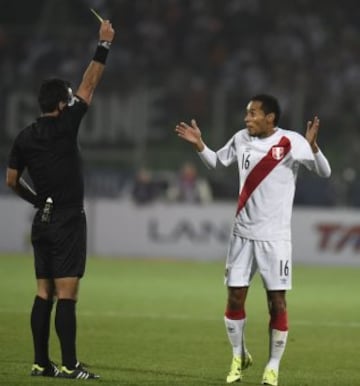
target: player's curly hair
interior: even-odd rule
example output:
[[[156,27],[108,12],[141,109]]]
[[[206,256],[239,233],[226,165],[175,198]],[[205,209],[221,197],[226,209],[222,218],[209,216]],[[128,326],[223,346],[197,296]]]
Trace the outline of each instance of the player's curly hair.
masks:
[[[261,108],[264,112],[266,115],[272,113],[274,113],[275,118],[274,119],[274,125],[276,126],[278,123],[281,115],[281,111],[279,103],[277,99],[273,96],[266,94],[260,94],[255,96],[250,99],[252,101],[257,101],[262,103]]]
[[[52,79],[44,80],[41,85],[38,96],[38,102],[42,113],[47,113],[55,111],[58,106],[59,102],[69,103],[69,93],[70,83],[66,81],[59,79],[54,78]]]

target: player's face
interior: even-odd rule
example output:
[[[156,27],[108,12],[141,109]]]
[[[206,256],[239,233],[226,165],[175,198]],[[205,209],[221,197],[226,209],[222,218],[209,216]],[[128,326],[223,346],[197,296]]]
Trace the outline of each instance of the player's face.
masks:
[[[257,137],[266,137],[272,134],[274,130],[273,121],[273,114],[265,114],[261,107],[262,103],[259,101],[251,101],[247,106],[246,114],[244,120],[250,136]]]

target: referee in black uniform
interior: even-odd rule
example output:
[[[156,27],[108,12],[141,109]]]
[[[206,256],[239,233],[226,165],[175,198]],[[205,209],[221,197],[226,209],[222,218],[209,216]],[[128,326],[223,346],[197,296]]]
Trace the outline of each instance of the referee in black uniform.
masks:
[[[82,163],[77,141],[78,132],[81,121],[91,102],[94,91],[102,76],[110,46],[115,34],[110,22],[106,20],[101,22],[99,33],[99,41],[93,59],[88,66],[77,91],[73,96],[69,83],[58,79],[45,80],[41,86],[38,99],[42,114],[36,121],[21,131],[15,139],[9,157],[6,180],[7,184],[17,194],[37,208],[32,227],[32,242],[34,251],[37,292],[31,312],[31,326],[34,348],[34,362],[30,375],[84,379],[92,379],[100,377],[86,370],[77,359],[76,350],[76,305],[80,278],[84,275],[86,258],[86,219],[83,206],[84,190]],[[55,295],[57,300],[56,305],[55,327],[60,342],[62,357],[62,366],[60,370],[49,358],[49,342],[50,318]],[[34,192],[21,176],[26,167],[33,182]]]

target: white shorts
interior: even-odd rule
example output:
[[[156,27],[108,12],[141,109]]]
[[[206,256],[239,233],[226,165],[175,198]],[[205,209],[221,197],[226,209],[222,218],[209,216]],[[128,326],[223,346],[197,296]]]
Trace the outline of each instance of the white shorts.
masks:
[[[247,287],[258,269],[264,285],[267,290],[289,290],[292,286],[292,248],[291,241],[262,241],[246,239],[236,235],[232,235],[230,240],[226,262],[225,283],[228,287]]]

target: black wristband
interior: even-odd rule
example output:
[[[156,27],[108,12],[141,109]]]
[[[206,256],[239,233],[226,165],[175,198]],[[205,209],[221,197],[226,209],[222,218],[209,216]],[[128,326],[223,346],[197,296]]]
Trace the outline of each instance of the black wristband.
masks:
[[[102,46],[107,49],[110,49],[111,45],[111,42],[109,41],[101,40],[98,42],[98,46]]]
[[[100,41],[98,44],[97,48],[94,55],[93,60],[102,64],[105,65],[106,61],[109,51],[110,45],[111,43],[110,42]]]

